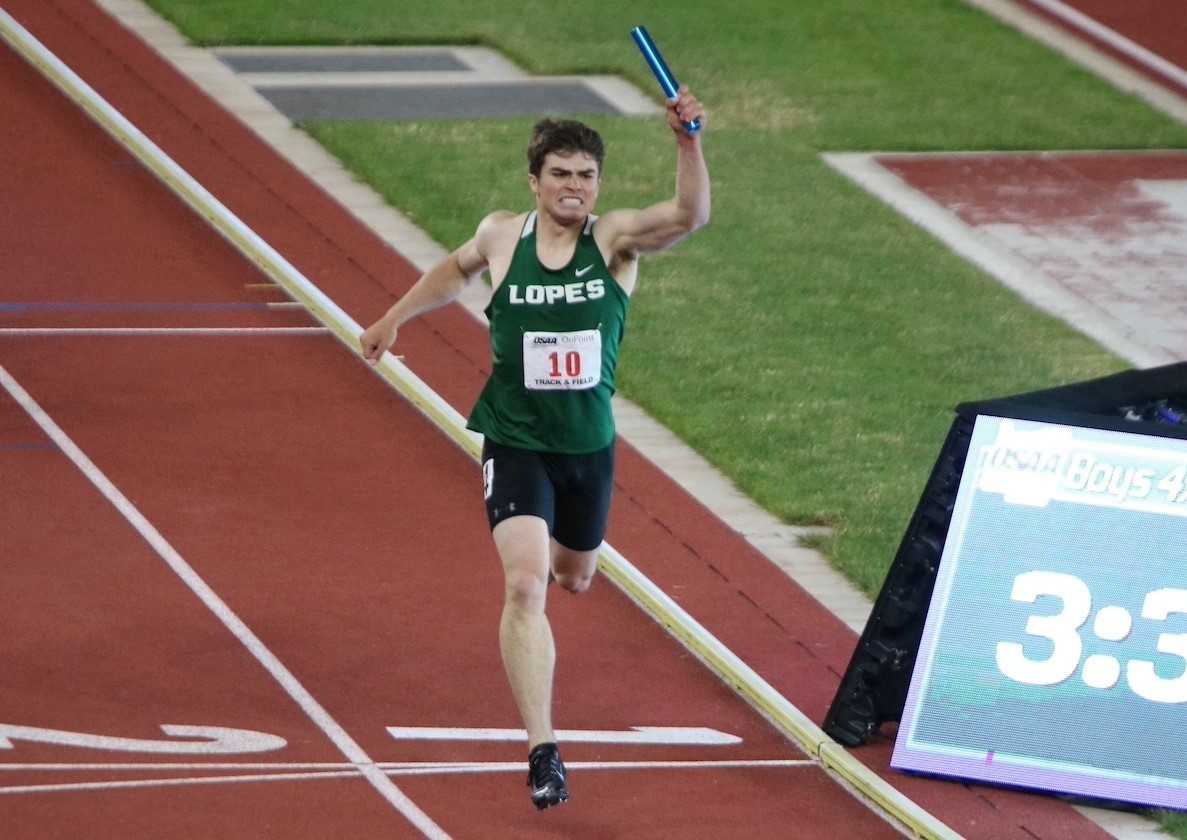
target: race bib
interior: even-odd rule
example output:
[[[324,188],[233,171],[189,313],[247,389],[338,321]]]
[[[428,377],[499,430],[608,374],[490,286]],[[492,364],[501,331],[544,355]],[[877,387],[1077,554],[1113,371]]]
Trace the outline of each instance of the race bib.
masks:
[[[523,338],[523,357],[524,387],[530,390],[581,390],[593,388],[600,383],[602,338],[599,329],[571,332],[525,332]]]

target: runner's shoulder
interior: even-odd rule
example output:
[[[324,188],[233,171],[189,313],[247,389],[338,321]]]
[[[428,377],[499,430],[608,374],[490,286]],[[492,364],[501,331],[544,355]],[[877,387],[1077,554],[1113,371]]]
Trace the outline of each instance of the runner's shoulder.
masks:
[[[504,210],[496,210],[484,216],[477,227],[477,236],[492,235],[500,235],[511,229],[516,236],[526,220],[528,214]]]
[[[517,213],[505,210],[496,210],[486,215],[480,222],[474,237],[481,251],[487,254],[513,249],[528,213]]]

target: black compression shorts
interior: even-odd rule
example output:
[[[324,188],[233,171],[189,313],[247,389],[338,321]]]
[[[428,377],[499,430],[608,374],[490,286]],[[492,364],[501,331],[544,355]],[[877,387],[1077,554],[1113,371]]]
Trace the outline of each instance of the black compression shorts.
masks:
[[[507,518],[519,515],[533,515],[544,519],[553,538],[564,547],[577,551],[590,551],[600,546],[605,533],[613,484],[614,444],[593,453],[577,455],[546,453],[507,447],[486,439],[482,455],[485,504],[491,529]]]

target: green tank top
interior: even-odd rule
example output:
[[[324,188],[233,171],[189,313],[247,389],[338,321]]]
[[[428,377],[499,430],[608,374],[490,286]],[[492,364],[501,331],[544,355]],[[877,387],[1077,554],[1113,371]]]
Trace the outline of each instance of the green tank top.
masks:
[[[593,236],[594,216],[587,218],[571,261],[558,271],[543,267],[536,254],[536,213],[529,213],[505,278],[493,294],[485,312],[490,322],[493,371],[469,418],[468,427],[505,446],[556,453],[583,454],[603,449],[613,443],[615,432],[610,402],[615,390],[615,371],[629,298],[610,274]]]

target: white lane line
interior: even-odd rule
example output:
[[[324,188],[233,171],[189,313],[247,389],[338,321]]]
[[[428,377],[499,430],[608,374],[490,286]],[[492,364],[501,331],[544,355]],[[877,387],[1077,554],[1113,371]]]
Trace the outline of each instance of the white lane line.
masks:
[[[0,772],[8,771],[31,772],[45,771],[60,772],[107,771],[171,771],[196,770],[280,771],[298,772],[315,771],[358,770],[357,766],[348,762],[135,762],[110,763],[93,762],[89,763],[0,763]]]
[[[142,328],[124,327],[62,328],[49,327],[47,328],[0,328],[0,337],[9,336],[18,337],[41,336],[151,336],[174,335],[228,336],[245,335],[277,335],[281,336],[324,335],[330,334],[330,329],[323,327],[242,327],[238,328],[220,327],[146,327]]]
[[[1182,87],[1187,89],[1187,72],[1183,69],[1092,18],[1058,0],[1030,0],[1036,5],[1044,9],[1067,23],[1097,38],[1123,54],[1130,59]]]
[[[354,767],[348,764],[344,770],[204,776],[29,785],[0,786],[0,795],[6,795],[202,785],[275,781],[301,781],[352,778],[362,775],[369,769],[392,776],[448,775],[482,773],[524,773],[527,768],[526,762],[407,762]],[[594,762],[568,762],[567,767],[572,770],[701,769],[806,769],[819,768],[819,763],[811,759],[790,760],[765,760]],[[214,765],[196,765],[208,770]],[[162,764],[154,769],[165,769]]]
[[[435,840],[443,840],[449,837],[384,774],[362,748],[329,713],[180,555],[157,530],[32,398],[4,367],[0,365],[0,384],[74,463],[100,492],[128,521],[168,565],[277,681],[309,717],[330,739],[350,762],[360,766],[361,772],[379,793],[426,836]]]
[[[313,772],[348,771],[359,772],[361,767],[350,763],[334,762],[131,762],[127,763],[44,763],[0,764],[0,771],[41,772],[79,772],[96,771],[101,772],[210,770]],[[801,767],[820,766],[816,759],[739,759],[693,760],[676,760],[565,762],[568,768],[589,770],[608,769],[673,769],[769,767]],[[501,772],[527,769],[526,762],[426,761],[410,762],[379,762],[374,765],[382,770],[394,773],[420,772]]]
[[[586,771],[597,770],[676,769],[818,768],[821,764],[813,759],[748,759],[699,761],[694,760],[646,761],[565,762],[566,769]],[[455,762],[384,764],[378,765],[392,775],[413,775],[479,773],[526,772],[528,765],[522,762]]]
[[[681,727],[637,726],[627,730],[557,730],[555,734],[559,742],[679,745],[696,745],[715,746],[741,744],[742,738],[707,727]],[[523,741],[527,740],[527,733],[524,729],[423,727],[415,726],[397,727],[386,727],[392,737],[398,740]]]
[[[0,795],[109,790],[135,788],[187,786],[205,784],[219,784],[273,781],[301,781],[321,779],[349,778],[359,776],[359,770],[319,773],[291,773],[225,776],[213,776],[182,778],[113,781],[13,786],[0,786]]]

